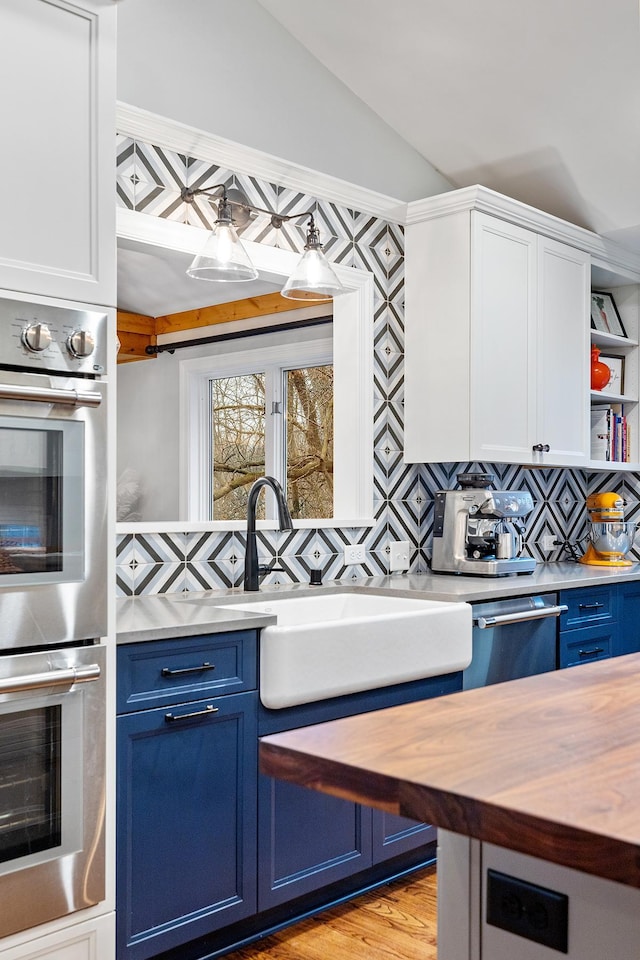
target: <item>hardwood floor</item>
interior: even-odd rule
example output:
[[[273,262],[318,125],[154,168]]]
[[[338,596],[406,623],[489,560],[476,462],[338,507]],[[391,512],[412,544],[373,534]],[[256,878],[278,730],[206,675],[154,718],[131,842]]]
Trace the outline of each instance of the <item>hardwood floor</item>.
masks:
[[[229,955],[230,960],[324,960],[329,956],[349,960],[436,960],[436,869],[432,867],[391,883],[354,900],[331,909]]]

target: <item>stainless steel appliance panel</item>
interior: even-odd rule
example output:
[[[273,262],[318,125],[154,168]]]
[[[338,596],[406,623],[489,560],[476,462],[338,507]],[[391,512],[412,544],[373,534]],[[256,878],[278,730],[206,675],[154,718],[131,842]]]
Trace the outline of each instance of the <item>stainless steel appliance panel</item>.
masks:
[[[473,627],[472,639],[473,645],[471,665],[463,672],[463,689],[474,688],[555,670],[557,665],[557,618],[567,607],[558,604],[556,593],[536,596],[484,602],[472,605]]]
[[[0,370],[0,617],[2,621],[0,649],[32,647],[102,637],[106,632],[107,589],[106,384],[102,381]]]
[[[0,851],[0,938],[101,902],[105,895],[104,832],[105,782],[105,648],[96,645],[52,651],[0,656]]]
[[[0,298],[0,328],[3,332],[0,342],[0,365],[29,368],[37,372],[55,371],[65,374],[99,376],[105,374],[106,358],[106,315],[102,312],[70,306],[66,307],[48,304]]]

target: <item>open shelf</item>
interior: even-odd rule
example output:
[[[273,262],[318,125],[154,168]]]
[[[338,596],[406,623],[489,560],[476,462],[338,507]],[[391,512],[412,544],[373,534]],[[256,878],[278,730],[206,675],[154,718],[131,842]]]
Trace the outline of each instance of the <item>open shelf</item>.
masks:
[[[591,342],[596,345],[602,347],[610,347],[616,349],[631,349],[638,346],[638,341],[629,337],[624,337],[599,331],[590,328]]]
[[[630,404],[639,402],[637,396],[632,396],[625,394],[610,393],[605,389],[601,390],[591,390],[591,401],[592,405],[613,403],[621,403]]]
[[[640,285],[638,276],[618,274],[611,270],[606,272],[606,283],[602,270],[595,264],[592,268],[592,289],[611,294],[615,302],[626,336],[621,336],[596,330],[590,327],[590,344],[600,347],[602,360],[606,363],[608,356],[622,358],[624,364],[623,393],[604,390],[590,390],[590,407],[592,411],[603,410],[608,406],[615,406],[618,413],[622,413],[626,421],[627,433],[628,459],[624,461],[612,460],[592,460],[588,469],[603,471],[640,471],[640,407],[638,400],[640,393],[640,350],[638,341],[640,330]],[[602,432],[598,432],[598,436],[602,437]]]

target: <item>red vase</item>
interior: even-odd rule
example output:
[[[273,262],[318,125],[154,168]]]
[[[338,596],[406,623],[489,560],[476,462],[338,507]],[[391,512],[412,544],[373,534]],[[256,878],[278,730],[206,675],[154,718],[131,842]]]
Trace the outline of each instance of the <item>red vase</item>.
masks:
[[[611,371],[608,365],[599,360],[600,350],[597,346],[591,346],[591,389],[596,390],[601,390],[609,383],[611,376]]]

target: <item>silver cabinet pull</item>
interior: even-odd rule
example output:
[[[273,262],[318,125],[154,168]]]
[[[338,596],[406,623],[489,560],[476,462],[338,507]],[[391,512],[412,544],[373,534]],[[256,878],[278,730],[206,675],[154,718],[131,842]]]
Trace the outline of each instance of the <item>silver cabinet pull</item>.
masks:
[[[528,610],[516,613],[501,615],[493,617],[478,617],[473,620],[474,625],[481,629],[485,629],[497,626],[507,625],[524,621],[542,619],[550,617],[556,617],[568,610],[568,605],[558,605],[541,608],[537,610]]]
[[[217,713],[219,709],[211,704],[206,706],[205,709],[184,714],[178,715],[171,713],[165,714],[165,722],[175,722],[198,717],[211,715]]]
[[[30,402],[41,402],[74,406],[87,406],[96,407],[101,404],[102,398],[99,393],[78,391],[74,389],[47,388],[20,386],[9,384],[0,384],[0,399],[29,401]]]
[[[76,683],[96,681],[101,677],[101,667],[95,663],[80,667],[73,667],[46,672],[15,677],[0,678],[0,694],[19,692],[47,688],[54,686],[69,686]]]
[[[181,675],[213,670],[215,669],[215,665],[205,661],[203,664],[197,666],[181,668],[171,668],[165,667],[161,669],[161,676],[166,677],[178,676]]]

